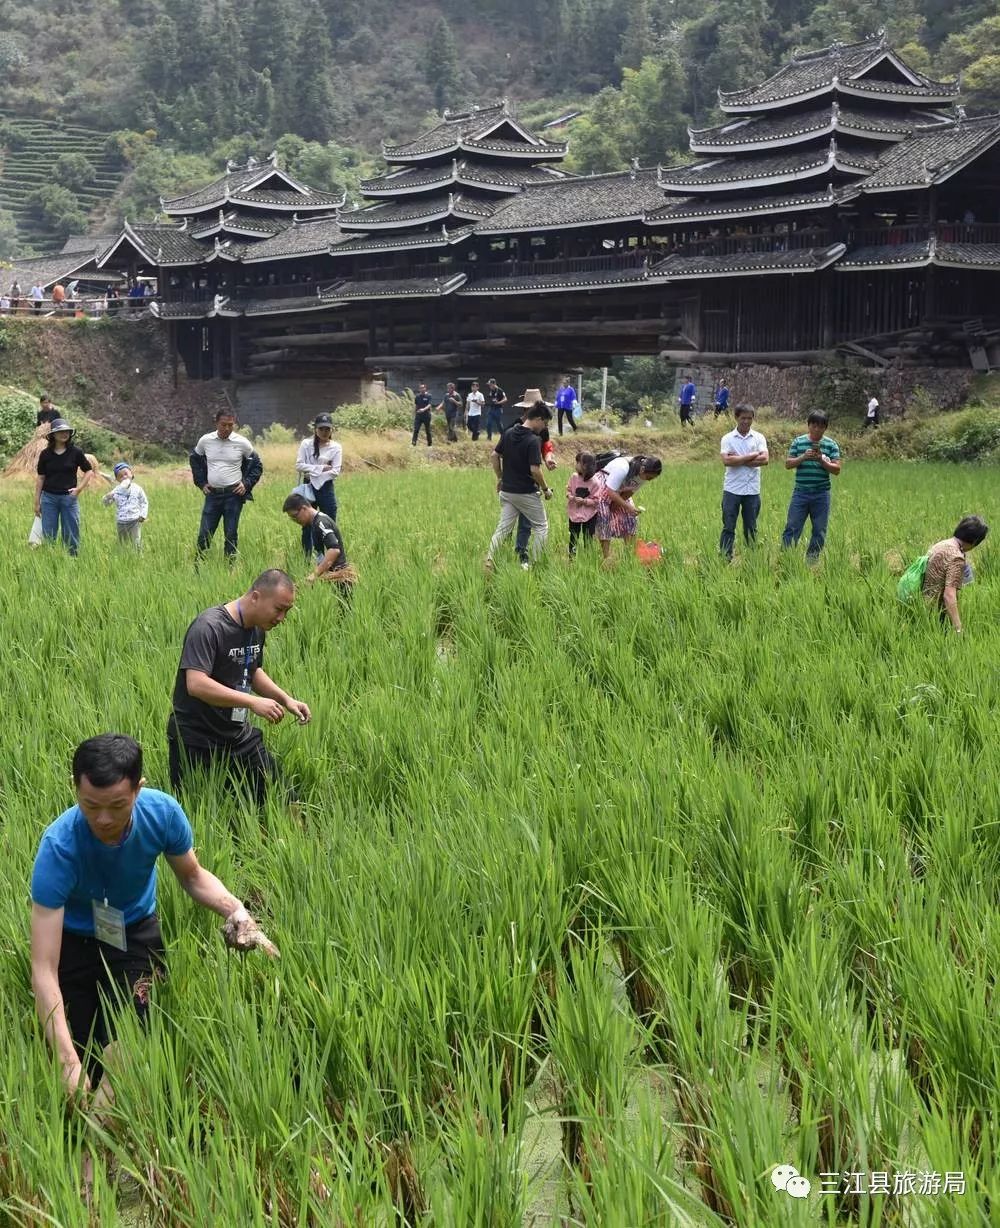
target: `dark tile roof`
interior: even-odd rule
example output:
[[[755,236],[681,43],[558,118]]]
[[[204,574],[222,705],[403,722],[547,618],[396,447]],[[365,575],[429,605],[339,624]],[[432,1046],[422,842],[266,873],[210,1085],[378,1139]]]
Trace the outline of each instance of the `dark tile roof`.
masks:
[[[387,231],[383,234],[356,234],[338,245],[333,253],[337,256],[370,252],[405,250],[442,247],[460,243],[473,233],[474,228],[471,224],[448,230],[443,226],[439,230],[417,233]]]
[[[533,144],[495,139],[462,139],[461,148],[473,152],[509,154],[523,154],[539,160],[562,158],[568,151],[568,144],[561,143],[540,142]]]
[[[897,266],[917,266],[931,263],[932,248],[930,236],[924,241],[907,243],[864,246],[847,252],[836,265],[839,271],[847,271]]]
[[[241,262],[248,251],[253,248],[256,244],[241,242],[231,238],[222,240],[216,235],[213,247],[209,248],[205,260],[209,261],[217,259],[235,262]]]
[[[268,260],[296,258],[326,254],[330,248],[344,241],[346,237],[334,215],[318,218],[310,218],[297,222],[289,222],[277,233],[268,238],[249,246],[244,259],[249,264]]]
[[[290,298],[243,300],[229,306],[233,314],[256,315],[289,314],[333,308],[338,307],[338,302],[327,297],[314,294],[315,295]]]
[[[896,81],[873,78],[865,78],[841,83],[840,88],[846,92],[895,96],[900,98],[921,99],[949,99],[959,97],[959,88],[957,82],[940,82],[924,77],[922,84],[909,84]]]
[[[229,233],[259,235],[263,237],[277,234],[289,224],[286,218],[269,218],[258,213],[232,209],[227,211],[220,210],[221,216],[206,215],[198,218],[187,227],[189,233],[196,238],[210,237],[219,230]]]
[[[934,117],[926,111],[892,109],[887,107],[866,109],[841,106],[834,102],[814,109],[794,114],[770,113],[758,117],[735,119],[718,126],[701,129],[689,129],[692,146],[709,146],[723,150],[733,146],[747,146],[775,141],[787,141],[793,138],[847,129],[890,137],[909,134],[918,124],[926,124]]]
[[[818,149],[796,150],[769,155],[732,156],[720,159],[704,158],[695,163],[661,169],[659,179],[663,187],[680,189],[695,188],[711,185],[734,185],[749,181],[782,181],[824,172],[831,167],[831,153],[828,145]]]
[[[274,172],[275,168],[267,163],[250,168],[241,168],[224,174],[210,183],[174,198],[162,199],[162,207],[169,212],[179,214],[190,211],[196,211],[223,200],[229,195],[261,181]]]
[[[642,218],[648,210],[663,204],[663,194],[657,184],[657,172],[651,168],[563,180],[555,183],[527,187],[518,195],[500,204],[488,222],[477,225],[477,233],[492,234],[550,229]]]
[[[210,244],[199,244],[186,229],[180,226],[167,224],[130,224],[126,222],[125,227],[113,246],[102,253],[100,260],[102,264],[108,261],[112,253],[123,242],[129,242],[152,266],[193,265],[203,263],[213,250]]]
[[[625,269],[584,271],[576,273],[550,273],[534,274],[530,273],[508,277],[489,277],[469,283],[459,292],[461,296],[488,296],[507,293],[549,293],[610,286],[644,284],[650,280],[650,276],[644,268],[634,267]]]
[[[646,224],[655,225],[660,223],[733,218],[758,214],[779,214],[783,212],[829,208],[836,204],[841,194],[836,190],[829,190],[815,191],[779,197],[750,197],[678,198],[646,214]]]
[[[547,168],[534,166],[499,168],[485,161],[473,158],[455,158],[450,162],[427,168],[411,167],[361,182],[360,189],[366,196],[410,193],[431,187],[453,184],[481,185],[501,190],[517,191],[526,183],[549,183],[565,177],[563,173]]]
[[[1000,137],[1000,115],[990,115],[919,128],[912,136],[883,153],[874,172],[859,186],[864,193],[904,188],[923,188],[934,182],[940,182],[990,148]]]
[[[328,210],[341,207],[344,202],[344,195],[310,189],[304,192],[270,190],[264,191],[242,191],[233,193],[230,197],[231,203],[238,203],[267,206],[302,212],[313,210]]]
[[[858,75],[875,68],[887,54],[902,63],[888,48],[883,38],[879,36],[852,44],[834,44],[820,50],[795,56],[764,82],[742,90],[719,93],[719,103],[725,109],[753,108],[816,93],[832,87],[835,80],[853,88],[858,86]],[[882,92],[903,96],[950,96],[957,93],[957,87],[951,84],[943,85],[910,70],[919,84],[904,86],[888,80],[881,83]]]
[[[94,260],[94,253],[89,251],[64,254],[60,253],[31,259],[15,260],[9,268],[0,272],[3,288],[7,289],[14,280],[18,280],[25,294],[37,279],[45,290],[57,282],[71,280],[74,275],[81,276],[79,271]],[[97,280],[105,280],[99,274]]]
[[[798,249],[782,252],[763,252],[715,257],[705,255],[687,256],[677,254],[669,256],[651,269],[651,274],[663,278],[716,277],[770,272],[817,271],[833,263],[844,250],[842,243],[826,248]]]
[[[533,154],[541,160],[562,157],[566,151],[565,144],[552,144],[539,140],[522,128],[511,113],[505,100],[500,100],[490,106],[474,107],[464,111],[446,111],[442,122],[411,141],[393,146],[383,143],[383,156],[390,161],[403,161],[456,151],[461,148],[499,154],[520,153]],[[524,140],[490,139],[489,132],[505,122],[526,133]]]
[[[112,234],[84,235],[70,235],[65,242],[60,252],[61,255],[87,252],[95,254],[105,251],[118,239],[120,233],[116,232]]]
[[[950,266],[982,268],[1000,268],[1000,244],[943,242],[939,240],[936,245],[933,263]]]
[[[361,229],[426,224],[442,220],[448,217],[475,219],[489,218],[497,206],[496,202],[482,200],[460,194],[443,194],[430,197],[419,196],[412,199],[403,197],[396,201],[381,203],[341,213],[340,220],[344,228]]]
[[[452,273],[449,277],[435,278],[419,278],[400,280],[379,280],[345,281],[330,287],[329,293],[332,298],[338,301],[346,299],[425,298],[436,298],[451,294],[466,282],[465,273]]]

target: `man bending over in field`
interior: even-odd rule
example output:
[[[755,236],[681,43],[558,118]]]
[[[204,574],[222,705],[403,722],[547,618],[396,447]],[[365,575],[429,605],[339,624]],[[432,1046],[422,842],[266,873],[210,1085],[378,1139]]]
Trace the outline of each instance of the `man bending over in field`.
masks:
[[[276,775],[276,763],[265,747],[261,731],[248,722],[250,713],[277,724],[288,711],[302,724],[312,719],[308,706],[281,689],[262,669],[265,634],[283,621],[294,603],[295,589],[290,576],[276,568],[262,573],[242,597],[202,612],[187,628],[174,688],[172,713],[167,725],[171,787],[178,788],[191,767],[221,765],[230,779],[247,787],[259,806],[265,801],[269,776]]]
[[[143,786],[141,747],[130,736],[105,733],[82,742],[75,751],[71,768],[78,802],[49,825],[41,839],[32,874],[31,960],[34,997],[47,1041],[60,1062],[67,1091],[86,1091],[101,1073],[114,1030],[113,1006],[115,993],[123,993],[142,1020],[146,1019],[152,980],[164,972],[164,949],[156,910],[157,860],[162,853],[185,891],[198,903],[225,918],[224,935],[227,944],[244,950],[256,945],[277,954],[242,904],[196,858],[190,821],[174,797]],[[105,1103],[111,1098],[106,1082],[102,1087]]]
[[[285,499],[282,511],[310,534],[310,541],[315,559],[313,571],[305,577],[305,583],[312,583],[318,580],[332,582],[341,586],[343,592],[349,592],[357,577],[355,570],[348,562],[342,536],[334,519],[319,510],[300,494],[294,492]]]

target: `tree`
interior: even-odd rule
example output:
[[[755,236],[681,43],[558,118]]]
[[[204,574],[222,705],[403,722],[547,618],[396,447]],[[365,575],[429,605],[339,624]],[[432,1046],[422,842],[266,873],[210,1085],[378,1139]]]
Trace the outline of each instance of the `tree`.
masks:
[[[950,74],[962,73],[964,89],[970,102],[979,107],[992,110],[1000,106],[1000,17],[993,16],[981,21],[964,33],[950,35],[942,49],[939,59],[942,69]]]
[[[43,219],[57,234],[63,241],[72,231],[85,231],[87,223],[86,215],[80,208],[74,195],[64,187],[57,184],[47,184],[30,193],[25,199],[25,206],[31,211],[40,215]]]
[[[19,252],[22,245],[18,234],[16,220],[13,214],[4,209],[0,209],[0,262],[7,262],[13,259]]]
[[[97,173],[95,166],[81,153],[64,153],[57,158],[52,167],[52,179],[72,191],[77,191],[94,181]]]
[[[290,130],[296,130],[307,139],[322,140],[328,137],[334,126],[335,107],[330,83],[333,75],[332,47],[325,16],[317,0],[304,0],[304,12],[295,55],[295,67],[282,91],[282,104],[279,108],[283,126]]]
[[[449,106],[455,103],[459,89],[459,60],[457,46],[451,27],[446,18],[441,14],[434,26],[429,39],[426,61],[431,67],[433,86],[434,105],[438,112],[442,112]]]

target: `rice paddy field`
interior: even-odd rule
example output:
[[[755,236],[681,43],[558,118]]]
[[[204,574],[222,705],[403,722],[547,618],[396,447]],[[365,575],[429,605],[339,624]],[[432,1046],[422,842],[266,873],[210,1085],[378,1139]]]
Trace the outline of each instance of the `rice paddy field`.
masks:
[[[265,1227],[269,1225],[742,1225],[992,1225],[1000,1215],[1000,1016],[996,987],[1000,930],[1000,769],[996,543],[975,552],[976,583],[962,595],[963,637],[894,601],[895,574],[969,512],[995,518],[995,470],[851,462],[849,449],[820,566],[777,548],[792,477],[775,464],[765,474],[760,546],[728,567],[718,560],[720,466],[676,463],[643,496],[645,533],[666,547],[661,566],[566,564],[562,506],[553,502],[549,557],[528,573],[506,560],[487,578],[481,560],[497,514],[489,471],[418,469],[340,479],[341,527],[361,580],[348,607],[334,593],[303,588],[286,623],[269,636],[267,670],[315,713],[312,725],[267,730],[303,802],[294,812],[275,797],[260,822],[216,787],[185,798],[200,859],[253,909],[283,952],[279,962],[227,953],[216,917],[194,906],[163,868],[159,901],[171,976],[157,991],[148,1035],[122,1020],[116,1109],[105,1127],[68,1106],[33,1013],[28,947],[30,867],[43,827],[73,801],[68,767],[75,744],[98,731],[127,731],[144,743],[149,785],[166,786],[165,722],[183,631],[199,609],[233,598],[266,565],[302,572],[296,529],[279,511],[292,474],[272,467],[243,521],[242,557],[232,573],[217,554],[196,573],[191,565],[201,499],[169,474],[139,473],[152,502],[142,557],[117,552],[111,512],[84,496],[82,557],[26,549],[31,488],[15,481],[0,492],[5,660],[0,758],[0,1224]],[[84,1155],[95,1157],[94,1185],[81,1197]]]

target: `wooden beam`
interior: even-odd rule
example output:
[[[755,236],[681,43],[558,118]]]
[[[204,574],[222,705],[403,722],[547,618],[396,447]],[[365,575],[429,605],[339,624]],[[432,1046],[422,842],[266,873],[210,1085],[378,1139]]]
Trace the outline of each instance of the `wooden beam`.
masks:
[[[650,332],[658,333],[681,321],[679,316],[633,319],[568,320],[555,322],[512,322],[508,323],[490,322],[490,334],[545,336],[566,334],[599,336]]]
[[[415,354],[378,356],[370,355],[365,357],[363,361],[366,367],[376,367],[417,368],[424,366],[435,368],[444,368],[462,363],[466,356],[456,353],[448,354]]]
[[[264,347],[279,343],[283,346],[304,348],[358,344],[363,345],[367,344],[368,334],[367,328],[347,331],[326,333],[309,333],[252,337],[249,343],[255,347]]]

